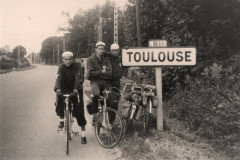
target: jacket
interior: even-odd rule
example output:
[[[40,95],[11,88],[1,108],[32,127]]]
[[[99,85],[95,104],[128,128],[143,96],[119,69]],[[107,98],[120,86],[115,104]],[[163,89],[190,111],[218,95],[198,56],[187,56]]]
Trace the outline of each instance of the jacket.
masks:
[[[108,57],[103,57],[100,61],[99,59],[95,54],[88,58],[87,63],[87,77],[91,82],[98,81],[107,81],[111,80],[112,76],[112,68],[111,63]],[[106,66],[106,72],[104,73],[102,73],[103,67],[104,66]]]
[[[112,67],[113,72],[112,73],[112,81],[118,81],[122,78],[123,74],[123,68],[121,64],[120,58],[112,56],[110,56],[110,59]]]
[[[61,89],[63,93],[71,92],[75,89],[79,89],[83,87],[82,86],[84,80],[84,76],[82,71],[83,71],[80,63],[78,62],[74,62],[68,67],[63,64],[60,65],[58,69],[57,76],[54,88],[55,92],[57,89]]]

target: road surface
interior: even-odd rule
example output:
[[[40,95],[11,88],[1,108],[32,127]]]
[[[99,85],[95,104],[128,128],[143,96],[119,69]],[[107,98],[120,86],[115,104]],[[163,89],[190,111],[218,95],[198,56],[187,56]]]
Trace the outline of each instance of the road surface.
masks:
[[[85,110],[85,114],[88,122],[86,130],[87,144],[85,145],[81,144],[81,138],[74,137],[70,144],[70,155],[65,155],[65,145],[64,134],[57,134],[58,117],[56,116],[54,103],[55,101],[55,93],[53,92],[53,88],[56,76],[57,66],[38,65],[37,68],[25,71],[7,73],[0,75],[0,138],[1,136],[0,145],[0,160],[38,160],[42,159],[47,160],[60,160],[64,159],[73,160],[112,160],[117,158],[120,154],[118,146],[113,149],[105,149],[100,146],[97,141],[94,134],[94,130],[90,123],[91,117]],[[84,81],[84,89],[86,90],[90,89],[88,81]],[[76,122],[73,127],[74,131],[81,131]]]

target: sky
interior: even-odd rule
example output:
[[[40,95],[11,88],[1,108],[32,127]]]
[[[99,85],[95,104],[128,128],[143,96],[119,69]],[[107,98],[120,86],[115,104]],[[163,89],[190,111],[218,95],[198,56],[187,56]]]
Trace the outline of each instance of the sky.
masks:
[[[86,10],[92,7],[97,4],[102,5],[107,0],[0,0],[0,46],[1,48],[7,45],[11,46],[10,47],[11,51],[18,45],[22,45],[27,49],[27,53],[35,52],[36,53],[40,52],[41,46],[42,41],[51,36],[61,36],[64,34],[61,32],[57,32],[58,27],[65,26],[67,25],[66,19],[61,15],[62,11],[69,12],[71,17],[81,8]],[[123,5],[126,0],[116,0],[119,6],[123,6]]]

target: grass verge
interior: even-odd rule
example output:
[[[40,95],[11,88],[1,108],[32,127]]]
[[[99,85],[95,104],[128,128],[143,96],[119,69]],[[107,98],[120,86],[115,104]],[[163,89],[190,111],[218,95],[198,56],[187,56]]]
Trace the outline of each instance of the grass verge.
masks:
[[[31,66],[23,68],[7,69],[2,70],[1,68],[0,73],[1,74],[8,73],[14,71],[23,71],[35,68],[38,66],[32,65]]]
[[[141,122],[135,121],[127,134],[123,136],[122,140],[118,146],[118,148],[115,152],[117,160],[152,160],[171,159],[202,160],[226,160],[231,159],[236,160],[240,159],[240,143],[239,138],[235,137],[235,141],[231,142],[231,141],[224,142],[217,139],[208,140],[200,136],[193,132],[182,122],[172,118],[168,118],[165,114],[164,119],[164,131],[160,132],[156,130],[156,118],[152,128],[148,135],[142,134],[143,128]],[[125,102],[121,101],[119,106],[123,106]],[[123,87],[126,79],[122,81],[122,87]],[[123,98],[126,97],[127,92],[123,94]]]

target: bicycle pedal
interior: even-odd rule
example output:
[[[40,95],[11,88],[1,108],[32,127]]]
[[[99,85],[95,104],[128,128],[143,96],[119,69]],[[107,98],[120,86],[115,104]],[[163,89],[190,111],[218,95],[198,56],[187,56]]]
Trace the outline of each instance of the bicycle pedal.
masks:
[[[79,136],[79,132],[72,132],[74,136]]]
[[[64,131],[64,128],[58,128],[57,133],[58,131],[58,135],[59,133]]]

